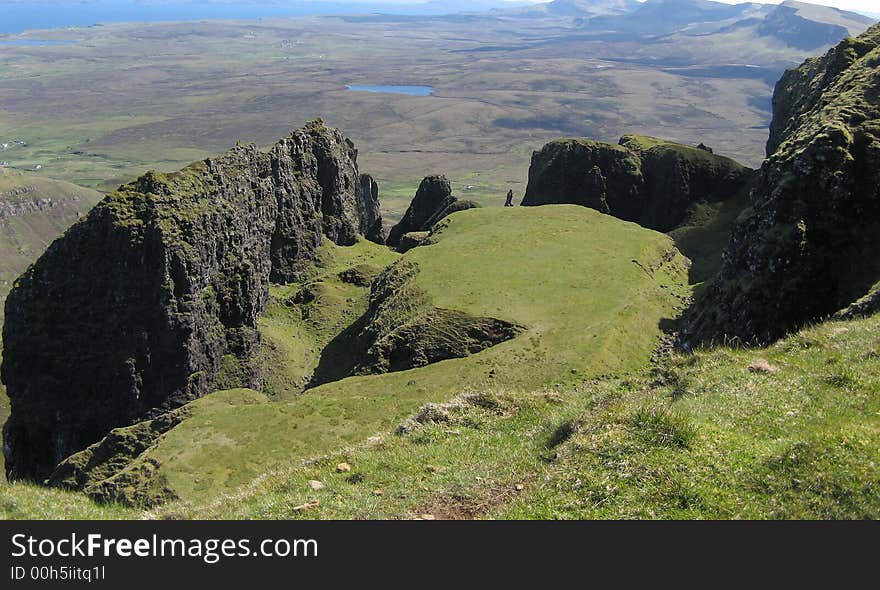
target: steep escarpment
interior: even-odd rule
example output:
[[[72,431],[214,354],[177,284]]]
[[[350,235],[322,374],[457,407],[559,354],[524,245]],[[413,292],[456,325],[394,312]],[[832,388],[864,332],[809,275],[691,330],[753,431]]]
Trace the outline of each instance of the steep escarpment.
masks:
[[[410,233],[428,231],[432,226],[445,217],[457,211],[478,207],[476,203],[460,200],[452,194],[451,186],[446,176],[429,176],[422,180],[415,196],[401,220],[390,230],[387,240],[388,245],[394,247],[399,246],[404,235]]]
[[[618,145],[582,139],[568,139],[551,142],[533,154],[527,188],[522,204],[528,206],[551,204],[579,204],[660,231],[671,231],[684,220],[691,206],[700,202],[718,202],[731,198],[746,187],[752,174],[750,170],[727,158],[713,154],[709,151],[648,137],[630,135],[622,137]]]
[[[267,303],[269,283],[297,279],[325,237],[339,245],[355,243],[361,228],[376,224],[376,219],[363,211],[376,211],[375,192],[363,192],[353,144],[340,133],[317,121],[283,139],[266,152],[244,145],[171,174],[151,172],[111,194],[59,239],[19,278],[7,300],[2,373],[11,401],[12,414],[4,429],[4,449],[10,478],[44,478],[61,459],[99,440],[110,430],[163,410],[172,409],[215,389],[222,372],[232,366],[241,385],[257,385],[261,377],[251,357],[259,341],[257,321]]]
[[[775,111],[767,159],[761,169],[751,203],[737,223],[725,252],[725,262],[717,281],[687,316],[682,337],[687,343],[736,338],[747,342],[772,340],[808,322],[824,318],[864,297],[880,279],[880,106],[880,26],[876,26],[857,39],[847,39],[820,58],[812,59],[779,81],[774,99]],[[864,314],[871,305],[859,305]],[[862,303],[877,300],[869,295]]]

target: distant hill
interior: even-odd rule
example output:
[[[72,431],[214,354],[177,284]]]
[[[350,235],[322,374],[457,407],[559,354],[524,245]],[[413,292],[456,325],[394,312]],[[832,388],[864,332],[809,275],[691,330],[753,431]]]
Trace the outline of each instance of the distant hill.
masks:
[[[844,37],[858,35],[865,31],[873,22],[871,18],[856,13],[844,11],[834,8],[787,0],[770,13],[757,27],[757,33],[762,36],[775,37],[790,46],[802,49],[810,49],[839,42]]]
[[[521,16],[534,17],[589,17],[603,15],[620,15],[630,13],[638,9],[642,5],[636,0],[556,0],[546,3],[512,10]]]
[[[621,15],[595,17],[583,24],[593,29],[656,35],[666,34],[689,29],[692,33],[703,33],[710,32],[744,19],[758,17],[768,9],[765,5],[750,3],[732,5],[706,0],[648,0],[629,13]]]
[[[622,0],[598,1],[558,0],[546,5],[545,15],[577,17],[581,27],[597,34],[627,34],[639,38],[648,37],[653,38],[674,35],[690,37],[716,34],[729,37],[740,46],[746,46],[750,43],[781,43],[799,50],[813,50],[835,44],[845,37],[859,35],[874,22],[870,17],[830,7],[788,0],[777,6],[757,3],[725,4],[708,0],[648,0],[643,3],[633,3]],[[607,9],[601,14],[598,8],[613,5],[615,10]],[[574,10],[582,6],[580,12]]]

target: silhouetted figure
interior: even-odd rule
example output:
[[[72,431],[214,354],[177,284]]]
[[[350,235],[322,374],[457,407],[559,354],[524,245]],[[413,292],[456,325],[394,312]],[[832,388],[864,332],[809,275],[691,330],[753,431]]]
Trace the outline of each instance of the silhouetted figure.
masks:
[[[513,201],[514,195],[512,190],[509,190],[507,194],[505,203],[504,207],[512,207],[514,206]]]

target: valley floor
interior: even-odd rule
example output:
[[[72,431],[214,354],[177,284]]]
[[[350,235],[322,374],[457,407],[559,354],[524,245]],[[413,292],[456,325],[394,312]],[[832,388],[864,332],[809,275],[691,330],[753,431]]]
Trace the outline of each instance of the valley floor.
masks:
[[[117,24],[28,33],[28,38],[67,40],[68,45],[5,45],[0,52],[0,126],[10,147],[1,156],[13,168],[100,189],[113,189],[152,168],[167,172],[228,148],[239,140],[264,145],[320,115],[332,126],[343,128],[360,148],[361,169],[378,177],[385,218],[394,222],[403,213],[422,176],[446,173],[460,197],[500,206],[508,189],[522,196],[531,152],[559,136],[586,136],[614,142],[623,133],[637,132],[692,144],[703,142],[747,165],[758,164],[766,140],[773,80],[786,68],[799,62],[807,52],[759,42],[725,38],[705,43],[695,36],[637,47],[631,42],[586,38],[567,21],[476,18],[396,19],[392,17],[330,17],[294,19],[266,19],[260,22]],[[435,88],[431,97],[350,91],[347,85],[422,84]],[[711,65],[744,61],[757,66],[732,75],[728,68]],[[685,63],[699,69],[667,67]]]

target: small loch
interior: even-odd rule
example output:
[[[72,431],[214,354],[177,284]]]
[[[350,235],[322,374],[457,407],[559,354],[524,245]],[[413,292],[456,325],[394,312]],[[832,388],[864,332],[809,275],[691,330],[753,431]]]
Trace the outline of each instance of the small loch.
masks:
[[[433,87],[429,86],[390,85],[346,85],[347,90],[355,92],[388,93],[415,96],[428,96],[432,95],[434,91]]]

